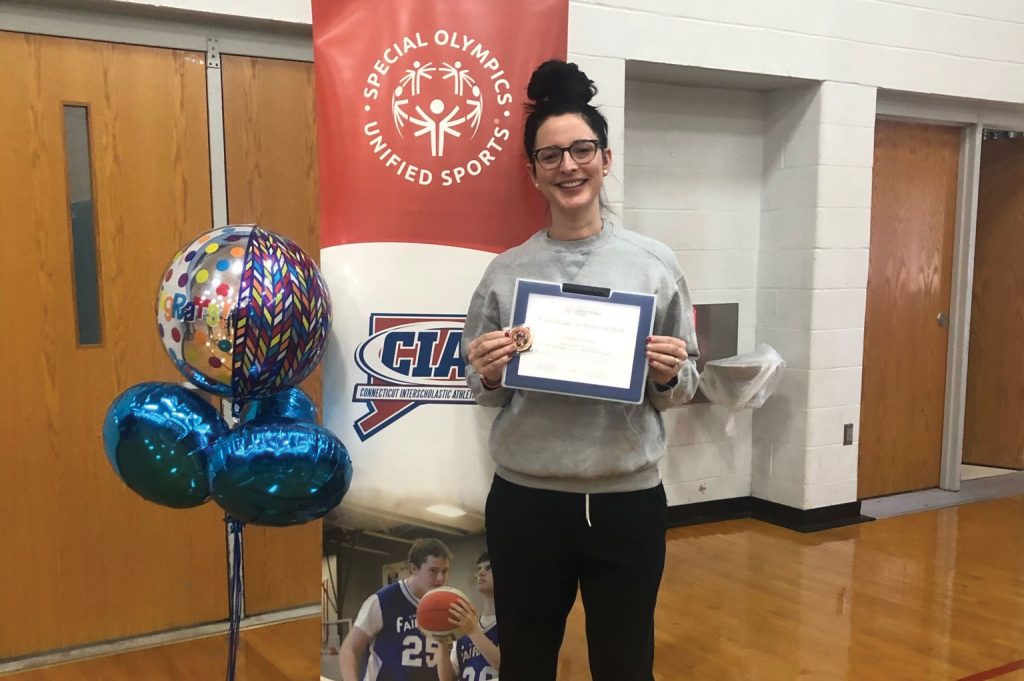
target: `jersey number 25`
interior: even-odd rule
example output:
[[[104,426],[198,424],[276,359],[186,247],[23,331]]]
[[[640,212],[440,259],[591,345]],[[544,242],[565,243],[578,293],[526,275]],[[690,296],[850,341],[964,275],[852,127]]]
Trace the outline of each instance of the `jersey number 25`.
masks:
[[[406,635],[403,641],[402,666],[421,668],[425,666],[429,668],[437,667],[437,657],[440,647],[439,643],[429,639],[424,647],[424,639],[416,634]]]

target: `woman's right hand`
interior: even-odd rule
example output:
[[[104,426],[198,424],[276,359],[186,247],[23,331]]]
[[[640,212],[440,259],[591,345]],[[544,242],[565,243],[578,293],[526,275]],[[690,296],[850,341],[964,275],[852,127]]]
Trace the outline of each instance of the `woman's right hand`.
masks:
[[[468,346],[468,361],[478,373],[492,383],[496,383],[500,381],[503,369],[515,353],[515,345],[504,329],[486,333],[472,340]]]

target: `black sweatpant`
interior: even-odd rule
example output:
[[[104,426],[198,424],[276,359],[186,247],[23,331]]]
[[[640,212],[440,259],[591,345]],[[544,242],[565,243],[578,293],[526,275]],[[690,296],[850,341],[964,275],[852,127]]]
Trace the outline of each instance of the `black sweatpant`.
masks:
[[[578,587],[583,599],[591,673],[593,681],[652,681],[654,648],[654,611],[664,565],[667,510],[663,485],[635,492],[586,495],[527,488],[495,476],[486,504],[487,545],[494,578],[496,611],[501,654],[500,677],[503,681],[554,681],[566,619],[575,600]]]

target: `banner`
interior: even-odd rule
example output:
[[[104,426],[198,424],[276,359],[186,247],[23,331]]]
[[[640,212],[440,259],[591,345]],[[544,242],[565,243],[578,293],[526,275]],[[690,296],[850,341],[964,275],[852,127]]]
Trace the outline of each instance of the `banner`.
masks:
[[[331,290],[335,316],[333,335],[324,364],[324,421],[349,447],[355,472],[352,487],[339,511],[348,523],[364,523],[371,529],[405,523],[462,534],[482,531],[484,502],[493,468],[486,449],[489,428],[496,411],[476,407],[466,385],[459,345],[471,294],[493,255],[519,243],[548,223],[546,203],[530,182],[522,141],[526,88],[532,71],[545,60],[566,57],[568,0],[347,0],[313,0],[322,244],[321,268]]]

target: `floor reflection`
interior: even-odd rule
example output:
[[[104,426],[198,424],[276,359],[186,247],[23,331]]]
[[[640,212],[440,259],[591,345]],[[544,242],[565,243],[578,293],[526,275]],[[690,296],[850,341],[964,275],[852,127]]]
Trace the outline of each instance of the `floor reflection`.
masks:
[[[801,534],[749,519],[675,529],[669,533],[668,560],[657,615],[657,679],[665,681],[692,679],[790,680],[799,679],[914,680],[961,679],[1024,659],[1024,495],[903,516],[812,534]],[[582,629],[582,614],[578,607],[569,625],[559,678],[564,681],[589,679]],[[1012,679],[1003,674],[984,678]]]

